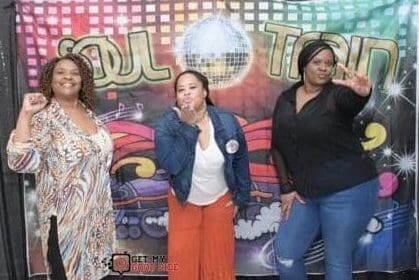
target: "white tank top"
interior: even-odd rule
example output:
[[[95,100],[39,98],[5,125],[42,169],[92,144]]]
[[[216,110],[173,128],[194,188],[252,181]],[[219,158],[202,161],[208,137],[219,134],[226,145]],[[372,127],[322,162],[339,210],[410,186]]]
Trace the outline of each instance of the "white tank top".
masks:
[[[195,160],[192,175],[192,183],[190,193],[187,201],[196,205],[208,205],[213,203],[226,193],[228,192],[228,187],[224,175],[224,165],[225,159],[215,140],[214,133],[214,128],[211,120],[209,120],[210,140],[208,147],[203,151],[198,141],[195,148]]]
[[[98,127],[98,131],[94,134],[89,137],[100,147],[100,152],[102,156],[106,156],[110,153],[111,153],[113,149],[113,145],[112,140],[109,134],[102,127]]]

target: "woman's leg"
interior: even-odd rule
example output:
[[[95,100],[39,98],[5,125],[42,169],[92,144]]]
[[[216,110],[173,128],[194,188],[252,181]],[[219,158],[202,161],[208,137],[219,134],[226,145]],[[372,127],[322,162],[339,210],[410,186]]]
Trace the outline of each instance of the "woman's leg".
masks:
[[[169,279],[174,280],[183,280],[187,279],[194,280],[199,280],[199,266],[201,239],[201,231],[202,211],[201,207],[195,206],[191,204],[187,203],[184,205],[180,204],[176,197],[172,193],[169,189],[168,196],[169,217],[168,236],[168,261],[171,266],[176,267],[176,270],[168,270]]]
[[[232,204],[227,207],[225,205],[232,199],[229,192],[214,203],[203,208],[202,248],[201,261],[201,275],[200,279],[209,280],[231,280],[235,279],[234,266],[234,255],[235,245],[233,221],[234,208],[234,204]]]
[[[57,221],[57,216],[51,216],[50,221],[50,227],[48,239],[48,243],[47,260],[50,265],[52,274],[52,279],[61,280],[66,280],[65,270],[63,265],[62,258],[60,252],[58,240]]]
[[[274,247],[276,258],[276,262],[281,280],[306,280],[307,278],[303,256],[310,246],[315,237],[318,235],[320,226],[319,219],[318,207],[315,201],[311,200],[307,200],[305,205],[295,201],[291,209],[289,219],[286,221],[280,221],[279,229],[275,237],[274,243]]]
[[[366,228],[369,221],[375,210],[377,200],[378,180],[375,179],[346,190],[325,197],[320,199],[321,206],[320,210],[322,235],[325,247],[325,266],[326,280],[348,280],[352,279],[352,254],[357,242]]]

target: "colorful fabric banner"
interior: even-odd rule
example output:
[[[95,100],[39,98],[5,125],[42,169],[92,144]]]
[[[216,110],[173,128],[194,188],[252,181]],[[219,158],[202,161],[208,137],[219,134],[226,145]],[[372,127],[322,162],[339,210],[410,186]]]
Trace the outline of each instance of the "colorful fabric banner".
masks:
[[[237,275],[276,275],[271,241],[279,226],[280,208],[277,179],[269,152],[271,121],[274,104],[280,93],[298,79],[297,57],[303,43],[315,39],[324,39],[333,46],[341,63],[369,76],[373,83],[373,93],[370,101],[357,119],[355,127],[365,149],[369,151],[377,166],[380,181],[379,206],[355,252],[354,271],[397,271],[416,267],[416,222],[415,197],[417,125],[417,46],[418,0],[344,0],[298,1],[244,0],[238,1],[170,0],[73,0],[19,0],[17,6],[18,56],[23,77],[19,91],[36,90],[40,67],[50,58],[71,52],[82,54],[94,69],[98,101],[96,111],[112,132],[115,149],[111,175],[117,234],[117,250],[112,258],[103,262],[114,272],[129,275],[163,275],[172,267],[166,261],[167,211],[166,195],[169,185],[167,174],[158,167],[154,156],[153,125],[158,115],[174,103],[173,78],[183,69],[195,69],[207,75],[211,83],[211,97],[216,104],[236,113],[244,130],[251,158],[252,200],[249,206],[235,218]],[[34,188],[28,181],[25,196],[29,271],[31,275],[44,273],[36,211]],[[323,242],[319,236],[305,256],[309,272],[321,273],[324,256]],[[334,77],[344,77],[338,69]]]

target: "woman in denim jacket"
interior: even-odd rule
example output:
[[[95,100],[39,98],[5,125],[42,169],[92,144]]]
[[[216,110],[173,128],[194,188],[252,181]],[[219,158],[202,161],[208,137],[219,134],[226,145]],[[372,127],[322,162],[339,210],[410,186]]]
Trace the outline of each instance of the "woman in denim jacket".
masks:
[[[169,279],[234,279],[234,234],[233,219],[239,207],[245,205],[250,199],[250,181],[249,162],[246,142],[240,126],[234,115],[213,105],[209,97],[208,79],[197,71],[188,70],[179,74],[175,80],[176,106],[164,113],[158,120],[155,127],[155,151],[159,167],[167,171],[172,188],[168,191],[169,223],[168,246],[168,259],[175,269],[169,271]]]

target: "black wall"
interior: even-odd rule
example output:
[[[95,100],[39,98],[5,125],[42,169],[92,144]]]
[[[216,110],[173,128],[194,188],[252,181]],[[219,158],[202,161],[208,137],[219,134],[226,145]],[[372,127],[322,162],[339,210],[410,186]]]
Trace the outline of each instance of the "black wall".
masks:
[[[27,274],[26,262],[23,199],[23,191],[20,177],[8,169],[5,149],[10,131],[14,128],[18,103],[16,91],[15,65],[16,49],[14,28],[15,16],[14,4],[10,0],[0,0],[0,279],[25,279]]]

